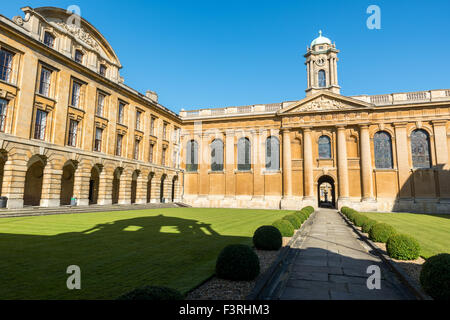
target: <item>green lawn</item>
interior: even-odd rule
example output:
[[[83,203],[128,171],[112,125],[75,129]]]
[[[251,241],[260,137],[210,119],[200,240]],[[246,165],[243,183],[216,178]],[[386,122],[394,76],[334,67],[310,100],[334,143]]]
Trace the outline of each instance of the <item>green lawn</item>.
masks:
[[[177,208],[114,212],[61,215],[0,219],[0,299],[113,299],[130,290],[142,285],[164,285],[186,292],[214,274],[216,256],[226,244],[238,243],[251,244],[253,232],[261,225],[270,224],[290,211],[267,210],[207,209]],[[69,265],[78,265],[81,269],[81,290],[69,291],[66,286],[67,275],[66,270]]]
[[[450,253],[450,215],[433,215],[406,213],[363,213],[376,221],[389,224],[395,228],[398,232],[410,235],[417,239],[421,246],[421,256],[427,258],[440,253]]]

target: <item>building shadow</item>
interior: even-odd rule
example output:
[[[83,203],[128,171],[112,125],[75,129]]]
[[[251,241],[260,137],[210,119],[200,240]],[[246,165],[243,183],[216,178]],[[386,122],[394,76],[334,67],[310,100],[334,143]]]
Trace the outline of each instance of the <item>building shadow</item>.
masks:
[[[211,225],[194,220],[159,215],[120,220],[111,223],[99,224],[89,229],[52,235],[31,235],[34,231],[29,229],[29,234],[0,234],[0,265],[1,271],[0,299],[114,299],[126,292],[143,285],[162,285],[172,287],[185,292],[205,280],[214,273],[216,257],[227,244],[243,243],[250,244],[252,238],[221,235],[213,229]],[[75,264],[81,268],[81,290],[68,290],[66,284],[67,279],[70,275],[66,273],[67,267]],[[52,228],[65,229],[59,224],[54,226],[50,225],[42,227],[43,232],[53,233]],[[74,225],[66,228],[75,229]]]

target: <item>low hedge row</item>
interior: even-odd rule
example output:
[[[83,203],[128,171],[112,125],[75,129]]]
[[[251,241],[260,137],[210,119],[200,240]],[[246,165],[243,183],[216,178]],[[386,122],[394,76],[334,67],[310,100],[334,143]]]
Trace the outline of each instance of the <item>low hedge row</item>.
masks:
[[[341,213],[345,215],[352,223],[361,228],[364,233],[368,233],[371,240],[375,242],[386,243],[387,251],[390,257],[399,260],[414,260],[418,258],[420,253],[420,246],[416,240],[410,236],[398,234],[396,230],[391,226],[385,223],[378,223],[377,221],[373,220],[353,209],[348,207],[341,208]]]
[[[302,209],[292,214],[286,216],[279,220],[276,221],[271,225],[278,229],[283,237],[293,237],[295,230],[300,228],[302,224],[306,221],[315,210],[313,207],[309,206]]]

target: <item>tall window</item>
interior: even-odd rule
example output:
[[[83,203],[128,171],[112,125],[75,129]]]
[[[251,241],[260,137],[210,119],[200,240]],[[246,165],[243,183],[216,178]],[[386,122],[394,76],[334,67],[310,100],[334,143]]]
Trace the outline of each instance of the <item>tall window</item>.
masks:
[[[194,140],[192,140],[187,143],[187,147],[186,158],[187,156],[186,163],[186,171],[191,172],[196,172],[198,169],[198,143]]]
[[[0,80],[6,81],[7,82],[11,82],[12,65],[13,55],[12,53],[3,49],[0,49]]]
[[[149,163],[153,163],[154,146],[154,143],[152,142],[150,143],[149,156]]]
[[[379,131],[374,136],[374,147],[375,167],[378,169],[393,169],[392,143],[390,134],[384,131]]]
[[[39,89],[39,93],[44,96],[49,97],[50,93],[51,76],[52,72],[49,70],[43,67],[41,69],[40,82]]]
[[[102,76],[106,76],[106,72],[107,68],[105,65],[101,64],[99,70],[100,75]]]
[[[215,139],[211,144],[211,171],[219,172],[217,171],[223,171],[224,167],[224,151],[223,153],[224,146],[222,140],[218,139]]]
[[[411,140],[412,158],[414,168],[431,168],[430,145],[430,141],[428,133],[424,130],[420,129],[412,132],[411,136]]]
[[[166,154],[167,148],[165,147],[163,147],[162,152],[162,157],[161,162],[162,166],[166,166]]]
[[[119,102],[118,111],[118,123],[123,124],[124,124],[124,114],[125,104],[121,102]]]
[[[76,108],[80,108],[81,87],[81,84],[75,81],[73,81],[72,88],[72,92],[71,105]]]
[[[36,112],[35,131],[34,138],[36,139],[43,140],[45,139],[46,123],[48,113],[39,109]]]
[[[97,98],[97,113],[96,111],[97,116],[103,117],[104,111],[104,109],[106,97],[104,94],[100,93],[98,93]]]
[[[138,160],[139,159],[140,145],[140,140],[136,139],[135,140],[134,157],[135,160]]]
[[[69,127],[68,142],[68,146],[76,147],[77,139],[78,123],[79,122],[71,119],[69,123]]]
[[[155,118],[153,117],[151,117],[151,120],[150,133],[152,136],[155,136]]]
[[[6,120],[6,114],[8,101],[4,99],[0,99],[0,132],[5,132]]]
[[[48,32],[45,32],[44,35],[44,44],[49,47],[52,48],[54,47],[54,43],[55,39],[53,35]]]
[[[102,137],[103,129],[99,128],[96,128],[95,134],[94,151],[100,152],[101,151]]]
[[[266,141],[266,169],[269,170],[279,170],[280,168],[280,144],[278,138],[274,137],[268,137]]]
[[[167,123],[164,123],[163,126],[163,139],[166,140],[167,140],[167,135],[166,137],[167,133]]]
[[[136,111],[136,130],[141,130],[141,116],[142,112],[138,111]]]
[[[122,154],[122,149],[123,135],[119,134],[117,135],[116,148],[116,156],[121,156]]]
[[[319,87],[323,88],[326,87],[326,72],[324,70],[320,70],[318,74],[319,86]]]
[[[319,157],[321,159],[330,159],[331,157],[331,141],[329,137],[327,136],[321,136],[318,141]]]
[[[251,157],[250,146],[250,142],[248,138],[241,138],[238,142],[238,170],[241,171],[246,171],[251,170]]]
[[[76,50],[75,53],[75,55],[74,60],[78,63],[82,63],[83,61],[83,56],[84,56],[82,52],[80,50]]]

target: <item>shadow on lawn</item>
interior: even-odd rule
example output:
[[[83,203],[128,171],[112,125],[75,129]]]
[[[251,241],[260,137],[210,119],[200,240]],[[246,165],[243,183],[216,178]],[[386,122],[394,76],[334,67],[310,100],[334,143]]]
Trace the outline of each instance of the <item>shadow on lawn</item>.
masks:
[[[201,282],[213,274],[217,255],[227,244],[248,243],[252,240],[246,237],[222,236],[209,225],[198,221],[160,215],[158,216],[133,218],[98,225],[85,231],[59,234],[52,236],[9,234],[0,234],[0,265],[1,271],[0,299],[113,299],[126,292],[142,285],[166,285],[185,292]],[[69,265],[78,265],[81,269],[81,290],[68,290],[66,286],[68,275],[66,271]]]

